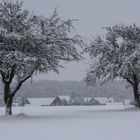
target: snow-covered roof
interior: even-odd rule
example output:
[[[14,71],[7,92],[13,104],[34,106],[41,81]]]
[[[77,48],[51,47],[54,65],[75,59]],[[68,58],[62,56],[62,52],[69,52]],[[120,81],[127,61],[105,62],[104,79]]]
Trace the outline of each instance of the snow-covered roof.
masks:
[[[114,101],[113,97],[95,97],[95,99],[101,103],[104,103],[102,104],[109,102],[113,102]]]
[[[89,102],[92,98],[93,97],[84,97],[84,102]]]
[[[62,100],[66,100],[68,103],[70,101],[71,97],[69,96],[57,96]]]
[[[29,101],[32,106],[42,106],[45,105],[43,106],[47,105],[46,106],[51,104],[55,98],[51,97],[53,98],[28,98]]]
[[[102,104],[106,103],[107,97],[95,97],[95,99],[101,103],[104,103]]]

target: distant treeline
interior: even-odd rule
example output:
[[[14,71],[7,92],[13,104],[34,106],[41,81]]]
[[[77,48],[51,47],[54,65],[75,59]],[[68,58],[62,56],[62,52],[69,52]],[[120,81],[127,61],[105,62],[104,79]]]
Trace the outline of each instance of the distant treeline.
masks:
[[[17,94],[17,96],[21,96],[29,98],[30,97],[51,97],[61,95],[81,96],[100,97],[115,97],[113,98],[117,101],[121,101],[124,99],[128,98],[132,98],[133,92],[132,94],[131,87],[127,88],[128,84],[127,86],[126,82],[119,80],[112,83],[111,82],[100,85],[98,84],[94,87],[86,87],[86,85],[84,82],[72,81],[64,81],[62,82],[58,81],[40,80],[38,81],[29,81],[25,83],[21,89]],[[0,92],[2,93],[2,88],[0,88]]]

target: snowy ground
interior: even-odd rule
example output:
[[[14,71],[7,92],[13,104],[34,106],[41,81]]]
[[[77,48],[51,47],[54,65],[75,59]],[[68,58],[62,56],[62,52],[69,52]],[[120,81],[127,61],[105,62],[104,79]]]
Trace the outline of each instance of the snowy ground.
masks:
[[[126,106],[115,104],[114,105],[102,106],[89,106],[63,107],[23,107],[25,108],[14,107],[13,112],[15,114],[23,113],[27,115],[15,115],[12,117],[4,117],[4,108],[0,108],[0,140],[58,140],[134,140],[139,139],[140,123],[140,111],[137,109],[126,109]]]

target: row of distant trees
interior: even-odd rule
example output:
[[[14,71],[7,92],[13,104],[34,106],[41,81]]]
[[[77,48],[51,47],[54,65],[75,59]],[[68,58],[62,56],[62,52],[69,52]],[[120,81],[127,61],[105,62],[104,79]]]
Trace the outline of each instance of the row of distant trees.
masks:
[[[79,35],[72,36],[71,31],[74,28],[73,23],[75,21],[70,19],[66,20],[59,16],[55,9],[54,13],[49,17],[40,16],[33,14],[27,10],[22,9],[23,2],[14,2],[6,0],[0,3],[0,77],[3,84],[4,98],[6,109],[5,113],[11,116],[12,112],[12,105],[13,99],[15,95],[25,81],[32,77],[33,74],[44,73],[51,71],[58,72],[59,68],[63,66],[59,65],[61,61],[67,62],[83,60],[78,48],[81,47],[84,49],[83,53],[87,52],[93,61],[87,74],[85,81],[90,85],[95,85],[96,82],[103,81],[113,80],[119,77],[126,80],[132,86],[134,90],[134,94],[136,105],[140,107],[138,87],[139,87],[140,77],[139,70],[140,72],[140,45],[140,28],[135,25],[127,26],[123,25],[117,25],[110,27],[105,28],[107,32],[104,38],[99,36],[94,39],[89,45],[85,45],[85,44],[81,36]]]

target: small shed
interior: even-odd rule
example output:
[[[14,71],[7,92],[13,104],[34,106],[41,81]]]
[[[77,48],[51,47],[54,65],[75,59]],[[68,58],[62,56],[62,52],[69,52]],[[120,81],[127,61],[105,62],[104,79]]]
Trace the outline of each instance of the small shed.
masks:
[[[29,101],[27,98],[21,97],[15,97],[13,101],[13,106],[24,106],[31,103]]]
[[[74,98],[73,96],[70,100],[70,104],[73,105],[84,105],[85,103],[84,97],[76,96]]]
[[[70,97],[68,96],[57,96],[53,101],[51,104],[51,106],[62,106],[69,105],[70,101]]]
[[[104,105],[110,103],[114,102],[114,101],[113,97],[95,97],[96,100],[100,102],[100,104]]]
[[[54,100],[56,98],[52,97],[49,97],[51,98],[28,98],[28,102],[29,101],[31,106],[50,106]]]
[[[101,105],[101,103],[97,100],[94,98],[92,98],[86,102],[86,105]]]

